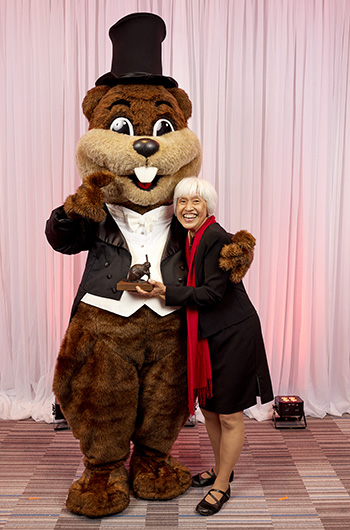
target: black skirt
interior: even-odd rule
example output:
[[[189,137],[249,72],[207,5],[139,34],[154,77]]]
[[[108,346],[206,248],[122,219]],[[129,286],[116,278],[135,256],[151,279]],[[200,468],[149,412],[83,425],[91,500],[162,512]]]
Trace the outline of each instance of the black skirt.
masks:
[[[256,404],[256,397],[260,396],[262,404],[273,400],[273,392],[260,323],[258,315],[255,314],[239,323],[224,329],[208,338],[211,360],[213,384],[213,397],[207,400],[203,409],[222,414],[231,414],[248,408]]]

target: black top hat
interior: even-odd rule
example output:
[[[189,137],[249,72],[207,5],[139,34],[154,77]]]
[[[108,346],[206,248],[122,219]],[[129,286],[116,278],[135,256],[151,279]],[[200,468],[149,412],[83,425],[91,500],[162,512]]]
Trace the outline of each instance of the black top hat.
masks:
[[[166,35],[166,27],[164,21],[157,15],[150,13],[133,13],[121,19],[109,29],[109,33],[113,46],[113,55],[111,68],[111,72],[105,74],[96,81],[96,86],[101,85],[105,85],[114,86],[118,84],[145,84],[162,85],[167,88],[179,86],[173,78],[162,75],[161,44]]]

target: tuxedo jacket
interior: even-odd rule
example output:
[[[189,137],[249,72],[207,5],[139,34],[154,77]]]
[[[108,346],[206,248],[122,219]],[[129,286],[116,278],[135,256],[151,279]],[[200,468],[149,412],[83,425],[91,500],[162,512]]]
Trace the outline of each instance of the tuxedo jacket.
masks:
[[[247,294],[242,282],[235,284],[229,280],[229,272],[225,272],[219,268],[219,260],[222,247],[226,244],[231,243],[231,236],[217,222],[208,226],[204,232],[199,244],[195,261],[195,279],[196,287],[188,286],[181,284],[176,285],[166,284],[166,305],[191,306],[197,307],[199,316],[199,330],[201,338],[206,338],[232,325],[240,322],[257,313]]]
[[[87,293],[111,299],[120,300],[123,291],[117,291],[117,283],[126,278],[131,264],[131,255],[124,237],[120,229],[107,209],[105,218],[102,222],[98,223],[85,219],[72,220],[68,218],[62,206],[53,210],[46,224],[46,236],[50,244],[55,250],[64,254],[76,254],[82,251],[88,251],[86,266],[72,308],[72,315],[74,314],[81,299]],[[184,251],[187,232],[180,224],[174,216],[172,220],[168,236],[161,259],[161,271],[164,283],[174,287],[186,284],[187,268]]]

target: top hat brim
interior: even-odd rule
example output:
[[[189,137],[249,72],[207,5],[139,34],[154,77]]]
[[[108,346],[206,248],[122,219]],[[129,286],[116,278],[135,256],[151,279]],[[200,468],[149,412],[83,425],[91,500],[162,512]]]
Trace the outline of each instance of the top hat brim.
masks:
[[[158,74],[154,74],[145,72],[134,72],[117,75],[112,72],[108,72],[97,79],[95,85],[98,86],[105,85],[113,87],[119,84],[136,84],[159,85],[163,86],[166,88],[171,88],[178,87],[176,80],[171,77]]]

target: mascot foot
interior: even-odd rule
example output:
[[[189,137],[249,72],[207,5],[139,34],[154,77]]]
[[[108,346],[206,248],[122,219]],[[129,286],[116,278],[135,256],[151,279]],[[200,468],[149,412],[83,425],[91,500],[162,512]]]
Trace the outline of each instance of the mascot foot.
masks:
[[[157,456],[152,457],[139,455],[133,453],[130,464],[130,471],[134,495],[140,498],[150,500],[165,500],[174,498],[183,493],[191,486],[191,473],[187,468],[174,458],[170,456],[161,457]]]
[[[123,465],[118,464],[118,467],[112,465],[100,466],[93,466],[88,463],[81,478],[71,485],[66,503],[68,510],[75,514],[82,515],[89,517],[100,517],[115,514],[124,510],[129,505],[129,490],[127,473]]]

